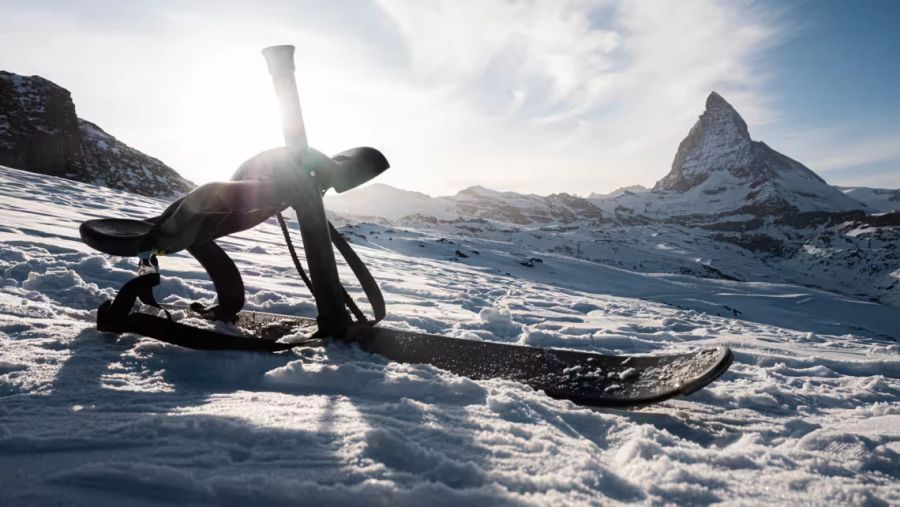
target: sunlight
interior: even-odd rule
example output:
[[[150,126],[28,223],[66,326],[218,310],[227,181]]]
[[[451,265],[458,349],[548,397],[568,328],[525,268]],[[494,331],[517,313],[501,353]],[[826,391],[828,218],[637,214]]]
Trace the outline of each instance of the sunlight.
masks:
[[[276,146],[282,143],[277,109],[270,91],[272,86],[265,72],[238,72],[230,62],[231,54],[222,54],[196,64],[186,78],[180,97],[181,106],[178,119],[172,123],[178,133],[180,157],[198,164],[190,170],[193,175],[200,175],[195,183],[227,179],[240,163],[261,150]]]

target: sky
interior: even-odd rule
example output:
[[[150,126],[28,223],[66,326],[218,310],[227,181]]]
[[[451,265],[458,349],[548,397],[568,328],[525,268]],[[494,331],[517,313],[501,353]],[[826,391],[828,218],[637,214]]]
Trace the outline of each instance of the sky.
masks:
[[[275,95],[260,50],[275,44],[295,44],[297,77],[310,145],[329,154],[363,144],[381,149],[393,166],[377,181],[434,195],[449,195],[471,185],[538,194],[561,192],[585,195],[635,184],[650,186],[668,172],[678,144],[699,116],[708,92],[716,89],[745,117],[752,136],[810,167],[832,184],[900,188],[900,7],[900,2],[889,0],[743,1],[495,0],[284,0],[248,2],[216,1],[0,1],[0,69],[26,75],[39,74],[72,91],[78,114],[130,145],[162,160],[196,183],[228,179],[239,164],[257,152],[283,144]]]

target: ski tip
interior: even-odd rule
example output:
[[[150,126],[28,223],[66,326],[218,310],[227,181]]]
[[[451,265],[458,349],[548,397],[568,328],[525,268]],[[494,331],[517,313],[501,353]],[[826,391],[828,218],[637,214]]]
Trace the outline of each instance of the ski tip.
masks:
[[[726,346],[718,346],[711,349],[706,349],[715,353],[714,358],[705,372],[682,386],[679,391],[679,396],[685,396],[697,391],[707,386],[718,378],[728,370],[734,361],[734,355],[731,349]]]

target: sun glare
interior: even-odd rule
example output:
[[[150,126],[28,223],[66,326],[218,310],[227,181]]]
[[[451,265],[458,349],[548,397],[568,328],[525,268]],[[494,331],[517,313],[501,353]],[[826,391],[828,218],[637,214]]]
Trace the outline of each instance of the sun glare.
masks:
[[[190,171],[201,182],[228,179],[239,163],[258,152],[281,144],[280,121],[268,78],[260,57],[261,72],[238,71],[226,55],[196,64],[186,78],[180,95],[181,105],[178,117],[173,126],[179,131],[179,156],[196,164]]]

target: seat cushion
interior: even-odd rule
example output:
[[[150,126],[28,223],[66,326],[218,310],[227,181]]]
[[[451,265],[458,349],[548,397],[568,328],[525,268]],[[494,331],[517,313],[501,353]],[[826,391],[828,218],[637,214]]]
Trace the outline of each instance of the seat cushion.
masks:
[[[83,242],[94,249],[111,255],[124,256],[136,256],[143,240],[153,227],[154,223],[144,220],[122,219],[113,218],[111,219],[99,219],[86,221],[82,223],[79,230]]]

